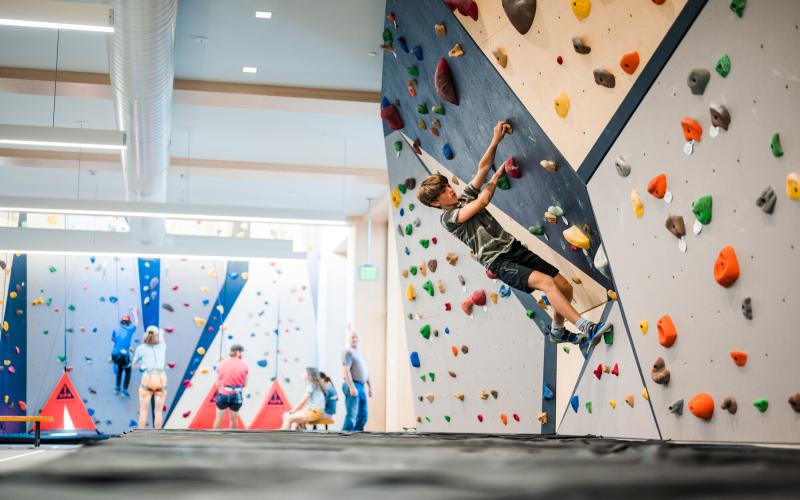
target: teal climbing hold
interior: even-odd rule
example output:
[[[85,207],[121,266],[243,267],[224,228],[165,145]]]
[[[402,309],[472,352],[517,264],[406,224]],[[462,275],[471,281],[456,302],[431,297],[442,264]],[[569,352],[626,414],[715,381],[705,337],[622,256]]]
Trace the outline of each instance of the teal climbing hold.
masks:
[[[554,394],[553,392],[546,382],[543,385],[543,399],[548,400],[550,400],[554,398]]]
[[[407,69],[407,74],[413,78],[418,78],[419,76],[419,71],[417,67],[415,66],[409,66]]]
[[[772,135],[770,145],[773,156],[780,157],[784,154],[781,146],[779,133],[776,132]]]
[[[49,272],[51,273],[55,273],[57,270],[55,266],[51,265],[50,267],[49,265]]]
[[[588,413],[591,414],[592,412],[592,403],[589,401],[585,403],[585,406]]]
[[[533,225],[535,226],[530,226],[528,229],[531,234],[536,235],[543,235],[544,233],[544,229],[542,225]]]
[[[66,361],[66,356],[62,355],[57,355],[57,360],[62,363]]]
[[[612,329],[603,334],[603,338],[606,345],[613,345],[614,339],[614,330]]]
[[[429,247],[430,241],[427,239],[421,239],[419,242],[422,247],[426,249]]]
[[[753,404],[759,411],[763,413],[764,412],[768,409],[769,404],[767,399],[758,399],[753,402]]]
[[[428,292],[428,293],[432,298],[434,295],[434,286],[432,282],[433,281],[427,280],[422,286],[423,289]]]
[[[572,408],[576,414],[578,412],[579,404],[579,396],[577,395],[573,395],[570,401],[570,404]]]
[[[746,0],[731,0],[730,4],[730,8],[740,19],[743,15],[746,5]]]
[[[76,309],[77,308],[73,305],[69,305],[68,308],[69,311],[74,312]]]
[[[411,235],[413,231],[413,227],[412,224],[407,224],[405,227],[405,234],[410,236]]]
[[[715,68],[718,74],[723,77],[727,77],[730,72],[731,68],[731,61],[728,55],[726,54],[719,58],[716,64]]]
[[[428,114],[428,112],[429,112],[426,104],[422,103],[417,105],[416,109],[419,114]]]
[[[420,332],[421,336],[426,339],[426,340],[430,338],[431,333],[431,329],[429,324],[424,324],[420,330]]]
[[[705,225],[709,224],[712,218],[712,195],[704,195],[691,205],[692,210],[698,221]]]
[[[446,113],[445,108],[440,104],[434,104],[431,109],[433,113],[444,116]]]

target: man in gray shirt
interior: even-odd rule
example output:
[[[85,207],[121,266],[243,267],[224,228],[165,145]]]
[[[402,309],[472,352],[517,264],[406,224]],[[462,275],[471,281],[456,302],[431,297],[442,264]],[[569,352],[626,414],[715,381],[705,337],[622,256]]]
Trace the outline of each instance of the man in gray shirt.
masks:
[[[344,382],[342,388],[345,397],[346,415],[342,431],[347,432],[358,432],[363,431],[368,417],[367,396],[372,397],[372,393],[366,360],[362,352],[358,347],[359,338],[356,332],[350,331],[348,335],[349,348],[342,352],[342,358]]]

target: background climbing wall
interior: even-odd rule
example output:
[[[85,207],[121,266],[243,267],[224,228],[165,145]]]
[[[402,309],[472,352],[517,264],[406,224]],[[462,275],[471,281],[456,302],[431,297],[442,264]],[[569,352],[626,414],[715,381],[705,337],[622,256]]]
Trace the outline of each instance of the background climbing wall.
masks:
[[[479,11],[478,21],[456,13],[458,19],[550,139],[574,168],[578,168],[635,81],[685,4],[687,0],[667,0],[660,6],[652,2],[592,1],[589,15],[581,20],[574,14],[570,1],[536,1],[536,14],[529,32],[521,35],[508,20],[500,0],[477,0]],[[629,75],[620,68],[620,61],[623,54],[638,51],[640,61],[638,69]],[[615,75],[615,88],[607,88],[596,84],[593,75],[594,69],[603,69]],[[570,97],[569,114],[563,119],[554,112],[554,100],[562,91]],[[592,50],[587,54],[579,54],[573,49],[572,38],[577,36]],[[493,51],[502,50],[508,61],[505,69],[498,64]]]
[[[787,174],[798,171],[795,110],[800,106],[800,60],[796,55],[800,42],[800,5],[795,1],[749,2],[742,18],[730,11],[728,0],[709,1],[588,184],[627,319],[663,438],[672,439],[721,441],[800,442],[800,414],[792,410],[786,399],[800,391],[796,310],[800,299],[797,290],[800,238],[797,229],[800,205],[786,196]],[[736,250],[741,277],[727,289],[714,282],[713,267],[719,253],[728,244]],[[696,393],[709,392],[714,398],[715,411],[710,421],[695,418],[685,405],[682,417],[668,411],[668,406],[681,398],[687,404]],[[713,218],[698,236],[694,234],[691,203],[707,193],[713,196]],[[712,138],[709,105],[715,102],[725,105],[732,117],[729,129]],[[703,128],[702,139],[687,156],[680,121],[684,117],[694,118]],[[677,330],[677,340],[670,349],[659,345],[656,323],[663,314],[671,315]],[[647,181],[663,171],[674,198],[670,205],[647,194]],[[680,252],[677,239],[665,229],[665,219],[671,214],[685,217],[687,252]],[[696,68],[709,70],[711,77],[703,95],[692,95],[686,77]],[[657,357],[663,357],[672,376],[668,385],[657,385],[649,377],[650,368]],[[777,199],[773,214],[767,214],[754,204],[766,186],[773,186]],[[614,166],[616,155],[625,156],[632,168],[631,175],[622,179]],[[635,188],[644,202],[643,218],[635,218],[629,195]],[[714,70],[717,60],[724,54],[730,55],[731,71],[725,79]],[[777,159],[771,152],[770,137],[778,131],[785,155]],[[738,400],[738,413],[730,414],[719,406],[729,394]],[[739,350],[748,353],[747,366],[737,366],[728,353]],[[745,297],[752,297],[753,320],[742,315],[741,304]],[[762,413],[752,403],[759,398],[769,400],[768,410]],[[649,321],[649,331],[643,335],[637,326],[641,320]]]

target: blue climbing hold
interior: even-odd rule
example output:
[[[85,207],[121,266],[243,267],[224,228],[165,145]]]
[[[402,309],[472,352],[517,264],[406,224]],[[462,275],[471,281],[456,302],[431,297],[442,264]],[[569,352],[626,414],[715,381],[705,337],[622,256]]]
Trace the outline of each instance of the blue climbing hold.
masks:
[[[232,272],[228,274],[228,278],[231,280],[235,280],[238,278],[239,274],[235,272]]]
[[[423,60],[423,52],[422,47],[418,45],[419,46],[415,46],[412,50],[413,55],[417,58],[416,59],[420,61]]]
[[[133,419],[132,418],[129,422],[129,427],[136,427],[137,425],[137,420]]]
[[[400,216],[404,216],[404,209],[402,208],[400,208],[399,212]]]
[[[95,409],[90,407],[87,407],[87,414],[88,412],[89,416],[93,416],[95,413]]]
[[[258,360],[257,363],[258,366],[263,368],[267,366],[267,362],[268,363],[266,359],[260,359],[262,360]]]
[[[550,304],[548,297],[546,295],[542,295],[542,300],[545,304],[549,306]]]
[[[448,160],[452,160],[454,158],[454,154],[452,148],[449,144],[450,143],[445,143],[442,149],[442,153],[444,157]]]
[[[233,339],[233,335],[229,335],[227,336],[228,340],[232,340]]]
[[[396,41],[396,42],[403,52],[408,53],[409,53],[409,47],[404,37],[398,37]]]
[[[405,253],[406,255],[410,255],[410,251],[408,247],[405,247]]]
[[[444,333],[447,334],[451,333],[450,332],[449,327],[445,327],[444,329]]]
[[[554,396],[553,392],[546,382],[543,385],[543,399],[548,400],[552,400]]]
[[[103,296],[100,296],[99,299],[100,302],[105,302],[106,300],[107,299]]]
[[[499,295],[502,297],[509,297],[511,293],[511,288],[506,285],[501,285],[500,289],[499,290]]]
[[[383,109],[391,105],[391,104],[388,99],[384,96],[385,97],[382,97],[380,106],[382,110]]]
[[[573,410],[577,413],[579,406],[579,396],[577,395],[573,395],[570,401],[570,404]]]
[[[202,301],[203,305],[208,305],[209,303],[209,299],[203,299]]]
[[[119,299],[115,296],[108,296],[110,297],[108,299],[110,303],[116,303],[118,300]]]
[[[94,264],[96,260],[97,259],[93,256],[90,256],[90,263]]]
[[[410,358],[411,364],[413,367],[418,368],[421,366],[420,359],[418,353],[415,351],[410,354]]]

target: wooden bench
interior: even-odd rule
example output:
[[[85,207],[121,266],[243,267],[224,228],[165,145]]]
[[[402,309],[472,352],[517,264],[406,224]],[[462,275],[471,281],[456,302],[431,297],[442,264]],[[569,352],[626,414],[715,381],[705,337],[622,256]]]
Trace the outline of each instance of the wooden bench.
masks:
[[[41,416],[0,416],[0,422],[34,422],[34,447],[40,447],[40,426],[41,422],[51,422],[55,419],[51,416]]]
[[[328,426],[334,424],[334,420],[330,419],[322,419],[313,422],[309,422],[309,423],[312,427],[313,430],[317,430],[317,425],[323,425],[325,426],[325,430],[328,430]]]

